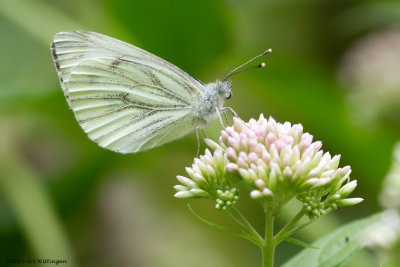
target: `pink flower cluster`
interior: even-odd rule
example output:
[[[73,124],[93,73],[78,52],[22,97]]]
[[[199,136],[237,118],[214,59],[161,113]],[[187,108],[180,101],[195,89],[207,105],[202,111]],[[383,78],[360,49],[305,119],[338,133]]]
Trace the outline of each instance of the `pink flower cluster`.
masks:
[[[273,200],[276,204],[283,204],[294,196],[309,190],[317,190],[322,187],[326,188],[330,185],[336,184],[349,176],[351,170],[349,166],[338,168],[340,154],[333,157],[328,153],[324,153],[321,149],[322,143],[318,141],[313,142],[313,136],[308,133],[303,133],[303,127],[299,124],[292,125],[288,122],[278,124],[272,117],[265,119],[262,114],[257,121],[252,118],[247,124],[238,118],[234,118],[234,125],[223,129],[219,142],[226,150],[225,152],[229,161],[227,165],[227,170],[238,174],[254,189],[251,193],[251,197],[257,199]]]
[[[324,153],[321,149],[322,143],[318,141],[313,141],[313,136],[308,133],[303,133],[303,128],[301,124],[277,123],[273,118],[265,119],[261,113],[258,120],[252,119],[248,122],[243,122],[240,118],[234,117],[234,124],[222,130],[219,140],[219,144],[209,139],[205,140],[206,144],[215,151],[211,153],[207,148],[205,155],[195,159],[191,168],[185,168],[189,177],[177,176],[181,184],[174,187],[177,191],[175,196],[181,198],[207,198],[215,200],[217,209],[225,209],[236,204],[239,196],[237,183],[243,179],[251,188],[250,197],[261,201],[270,209],[277,212],[291,199],[295,197],[302,202],[305,212],[311,217],[317,217],[324,214],[327,207],[333,209],[342,206],[355,205],[363,200],[359,198],[346,198],[356,187],[357,181],[348,182],[351,170],[349,166],[338,168],[340,155],[332,157],[328,152]]]

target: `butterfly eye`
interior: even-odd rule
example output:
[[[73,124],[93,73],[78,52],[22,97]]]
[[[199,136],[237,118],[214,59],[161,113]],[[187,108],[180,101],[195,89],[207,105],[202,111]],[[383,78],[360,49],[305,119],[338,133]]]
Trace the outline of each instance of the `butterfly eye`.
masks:
[[[230,99],[232,97],[232,93],[230,90],[229,94],[224,98],[226,99]]]

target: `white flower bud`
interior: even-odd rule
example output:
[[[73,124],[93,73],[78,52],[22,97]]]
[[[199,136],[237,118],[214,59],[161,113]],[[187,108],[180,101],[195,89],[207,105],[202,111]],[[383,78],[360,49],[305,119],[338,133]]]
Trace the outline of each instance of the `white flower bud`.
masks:
[[[331,177],[321,177],[320,179],[319,177],[317,182],[313,187],[314,189],[319,188],[321,188],[327,185],[332,180]]]
[[[244,179],[248,181],[252,181],[251,177],[250,176],[249,171],[243,168],[239,168],[239,173],[243,178]]]
[[[349,194],[353,192],[357,185],[357,180],[354,180],[346,184],[336,192],[336,193],[340,195],[340,198],[344,198],[348,196]]]
[[[263,195],[261,191],[257,190],[252,190],[250,193],[250,197],[253,199],[262,199],[263,197]]]
[[[188,191],[180,191],[176,193],[175,192],[174,197],[179,198],[192,198],[193,196],[193,194]]]
[[[331,160],[329,164],[329,168],[334,169],[338,168],[340,159],[341,157],[340,153],[339,155],[335,155]]]
[[[188,189],[188,187],[181,185],[175,185],[174,188],[176,191],[187,191]]]
[[[315,178],[314,176],[314,178],[310,178],[305,181],[304,185],[306,185],[308,187],[313,187],[317,185],[319,181],[319,178]]]
[[[239,168],[237,164],[233,163],[229,163],[226,165],[226,169],[230,172],[235,172],[239,170]]]
[[[339,202],[336,202],[338,207],[343,206],[350,206],[358,204],[364,200],[361,198],[346,198],[348,199],[344,199],[337,201]]]
[[[206,165],[207,169],[207,174],[210,176],[215,176],[216,174],[214,168],[210,165],[208,164]]]
[[[190,194],[191,192],[194,196],[199,197],[207,197],[210,195],[207,192],[202,189],[198,189],[194,188],[192,189],[190,189]]]
[[[263,196],[269,198],[273,196],[273,192],[268,188],[264,188],[262,191]]]
[[[193,168],[187,167],[185,169],[188,175],[191,177],[195,174],[194,173],[192,169]]]
[[[177,177],[178,181],[182,183],[184,185],[190,188],[198,188],[198,187],[197,183],[196,183],[190,179],[186,177],[178,175]]]
[[[235,150],[231,147],[228,147],[226,150],[226,154],[229,160],[234,161],[234,162],[237,161],[237,154]]]
[[[193,178],[192,176],[193,182],[194,180],[197,184],[201,184],[205,182],[206,181],[204,177],[199,173],[194,173]]]
[[[288,166],[286,166],[283,172],[283,174],[284,176],[290,178],[288,177],[292,177],[293,173],[292,169]]]
[[[261,179],[256,179],[255,181],[255,185],[260,189],[264,189],[265,187],[265,182]]]
[[[204,141],[207,145],[208,146],[213,150],[215,151],[218,150],[223,150],[223,149],[219,144],[208,138],[204,139]]]

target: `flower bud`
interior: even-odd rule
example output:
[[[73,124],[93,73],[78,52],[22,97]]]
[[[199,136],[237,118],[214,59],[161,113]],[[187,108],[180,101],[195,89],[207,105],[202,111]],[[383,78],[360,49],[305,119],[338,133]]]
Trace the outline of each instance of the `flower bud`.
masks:
[[[263,195],[261,191],[257,190],[253,190],[250,192],[250,196],[252,199],[256,199],[260,200],[258,199],[263,199]]]
[[[222,146],[217,143],[214,141],[208,138],[207,138],[205,139],[204,140],[204,141],[211,149],[215,151],[218,150],[223,150]]]
[[[346,184],[337,191],[336,193],[339,194],[342,199],[346,197],[351,193],[352,193],[355,188],[356,188],[357,184],[357,180],[354,180]]]
[[[193,196],[193,194],[188,191],[180,191],[176,193],[175,192],[174,197],[179,198],[192,198]]]
[[[355,205],[360,203],[365,199],[359,198],[349,198],[345,199],[342,199],[338,201],[337,200],[337,205],[338,207],[343,206],[350,206]]]

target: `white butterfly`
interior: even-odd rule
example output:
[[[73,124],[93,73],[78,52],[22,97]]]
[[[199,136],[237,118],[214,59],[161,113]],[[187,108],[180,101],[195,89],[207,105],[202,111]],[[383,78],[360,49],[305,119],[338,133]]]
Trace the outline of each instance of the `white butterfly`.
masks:
[[[226,79],[247,62],[233,71],[222,81],[218,81],[214,83],[204,84],[198,80],[174,65],[152,54],[132,45],[101,34],[85,31],[67,31],[57,33],[51,45],[52,54],[64,94],[80,125],[90,138],[104,148],[121,153],[133,153],[150,149],[179,138],[197,129],[202,128],[211,121],[218,117],[219,112],[230,108],[223,108],[224,100],[231,98],[231,83]],[[255,58],[271,52],[268,50]]]

